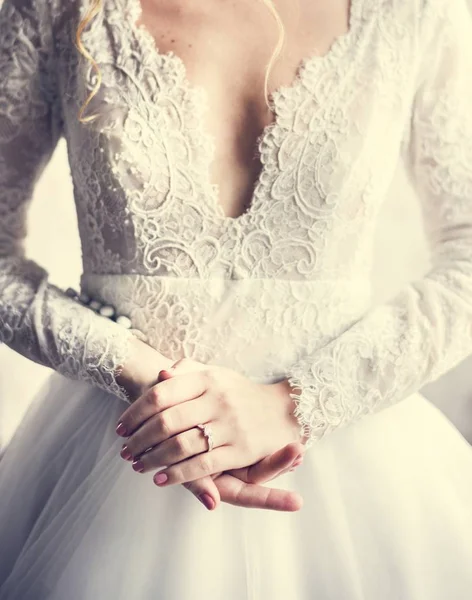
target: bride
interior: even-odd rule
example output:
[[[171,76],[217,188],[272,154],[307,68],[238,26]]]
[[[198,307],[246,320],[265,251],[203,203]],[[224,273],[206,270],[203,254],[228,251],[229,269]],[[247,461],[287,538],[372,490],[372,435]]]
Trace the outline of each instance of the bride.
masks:
[[[21,354],[56,371],[38,393],[0,462],[0,600],[142,600],[261,599],[467,600],[472,583],[472,449],[458,430],[417,391],[457,365],[472,352],[472,89],[472,28],[465,0],[429,0],[398,4],[387,0],[201,2],[145,0],[3,0],[0,17],[0,340]],[[83,268],[80,290],[63,290],[51,284],[44,269],[24,256],[26,212],[36,181],[63,136],[67,144],[82,246]],[[435,262],[430,271],[381,305],[372,306],[370,280],[373,239],[377,217],[399,159],[404,160],[418,193]]]

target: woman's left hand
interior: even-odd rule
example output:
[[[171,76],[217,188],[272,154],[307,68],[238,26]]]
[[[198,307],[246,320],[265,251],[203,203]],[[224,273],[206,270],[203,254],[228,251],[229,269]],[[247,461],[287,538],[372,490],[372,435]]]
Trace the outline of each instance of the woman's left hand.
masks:
[[[140,456],[133,464],[133,468],[142,473],[166,467],[154,476],[155,483],[162,486],[186,483],[210,475],[251,465],[292,442],[301,442],[300,427],[293,413],[294,404],[289,394],[290,389],[286,380],[273,384],[259,384],[226,367],[206,365],[198,370],[183,373],[161,382],[151,388],[133,403],[122,415],[116,432],[128,438],[123,456],[128,452],[132,456]],[[214,444],[213,450],[208,453],[208,442],[197,424],[207,424],[211,426]]]

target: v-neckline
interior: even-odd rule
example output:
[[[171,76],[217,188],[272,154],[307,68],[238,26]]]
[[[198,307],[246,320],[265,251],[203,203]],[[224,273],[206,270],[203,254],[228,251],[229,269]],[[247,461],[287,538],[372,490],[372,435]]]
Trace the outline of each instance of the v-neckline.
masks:
[[[245,221],[251,218],[258,204],[259,197],[263,190],[267,172],[263,148],[270,135],[276,128],[281,127],[277,107],[281,97],[296,93],[299,87],[303,85],[306,71],[332,63],[336,59],[342,56],[352,40],[356,37],[361,20],[361,5],[364,0],[350,0],[348,23],[348,30],[336,37],[327,51],[321,55],[314,53],[302,58],[295,72],[294,78],[290,84],[280,86],[269,93],[269,102],[273,112],[273,120],[263,128],[256,141],[254,153],[261,164],[260,169],[244,212],[234,217],[227,215],[220,200],[220,185],[212,182],[210,173],[213,160],[208,161],[208,168],[204,176],[204,184],[214,217],[224,225],[238,227]],[[209,110],[208,92],[204,86],[191,83],[185,63],[181,57],[171,50],[164,52],[160,50],[156,40],[144,23],[138,24],[143,14],[141,0],[129,0],[128,8],[131,17],[128,22],[132,32],[142,50],[145,50],[157,59],[165,57],[174,61],[183,74],[183,79],[186,89],[199,95],[203,100],[205,110]],[[198,125],[200,138],[206,142],[206,146],[216,147],[216,137],[206,129],[201,121]]]

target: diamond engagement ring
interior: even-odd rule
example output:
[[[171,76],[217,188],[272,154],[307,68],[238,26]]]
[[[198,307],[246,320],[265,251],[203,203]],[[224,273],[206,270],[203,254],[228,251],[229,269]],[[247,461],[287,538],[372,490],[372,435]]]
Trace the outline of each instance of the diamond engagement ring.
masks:
[[[212,429],[211,429],[210,425],[206,424],[198,424],[197,427],[201,430],[202,430],[205,437],[207,438],[208,442],[208,452],[212,450],[214,446]]]

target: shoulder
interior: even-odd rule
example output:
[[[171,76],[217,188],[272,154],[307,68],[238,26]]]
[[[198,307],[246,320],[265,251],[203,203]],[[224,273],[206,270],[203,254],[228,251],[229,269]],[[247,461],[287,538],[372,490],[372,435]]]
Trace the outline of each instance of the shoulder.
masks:
[[[371,4],[376,8],[381,18],[387,16],[393,18],[398,25],[414,25],[423,28],[443,17],[447,17],[447,14],[467,5],[468,0],[367,0],[364,5],[368,6]]]
[[[468,0],[358,0],[361,7],[363,21],[372,22],[374,30],[377,29],[380,39],[386,38],[391,41],[396,38],[416,40],[422,38],[427,31],[445,12],[451,2],[464,2]]]
[[[463,26],[467,27],[472,19],[472,15],[467,0],[365,0],[367,5],[373,3],[378,11],[380,26],[386,36],[392,37],[397,31],[399,35],[403,35],[407,32],[414,42],[412,47],[419,51],[423,48],[436,44],[447,43],[447,39],[453,37],[456,31],[460,30]]]
[[[33,40],[37,38],[41,39],[51,28],[52,19],[51,4],[50,0],[4,0],[2,5],[0,0],[2,15],[2,22],[6,25],[17,31],[21,30],[27,38]]]
[[[37,46],[48,46],[52,43],[58,32],[65,28],[69,29],[69,24],[73,22],[76,28],[80,20],[81,12],[85,11],[87,3],[82,0],[4,0],[0,0],[0,8],[2,16],[0,24],[9,30],[18,33],[14,36],[17,40],[22,37],[29,39]],[[23,36],[18,35],[21,30]]]
[[[469,0],[415,0],[419,3],[418,16],[419,20],[424,29],[440,26],[452,22],[456,22],[463,19],[470,20],[472,16],[469,6]]]
[[[38,49],[43,46],[43,41],[51,27],[50,11],[49,0],[4,0],[0,7],[1,16],[0,21],[0,27],[10,34],[8,35],[0,34],[1,41],[5,44],[13,44],[23,45],[26,40]]]
[[[81,10],[84,3],[80,0],[3,0],[3,7],[2,0],[0,0],[0,6],[3,10],[16,15],[23,20],[40,24],[43,26],[51,25],[57,21],[76,13]]]
[[[472,20],[472,13],[469,6],[468,0],[421,0],[421,10],[419,14],[419,29],[423,43],[428,46],[439,48],[454,45],[456,36],[461,37],[470,37],[470,27]]]
[[[50,0],[4,0],[2,8],[1,9],[26,21],[39,22],[43,22],[47,21],[50,15]]]

